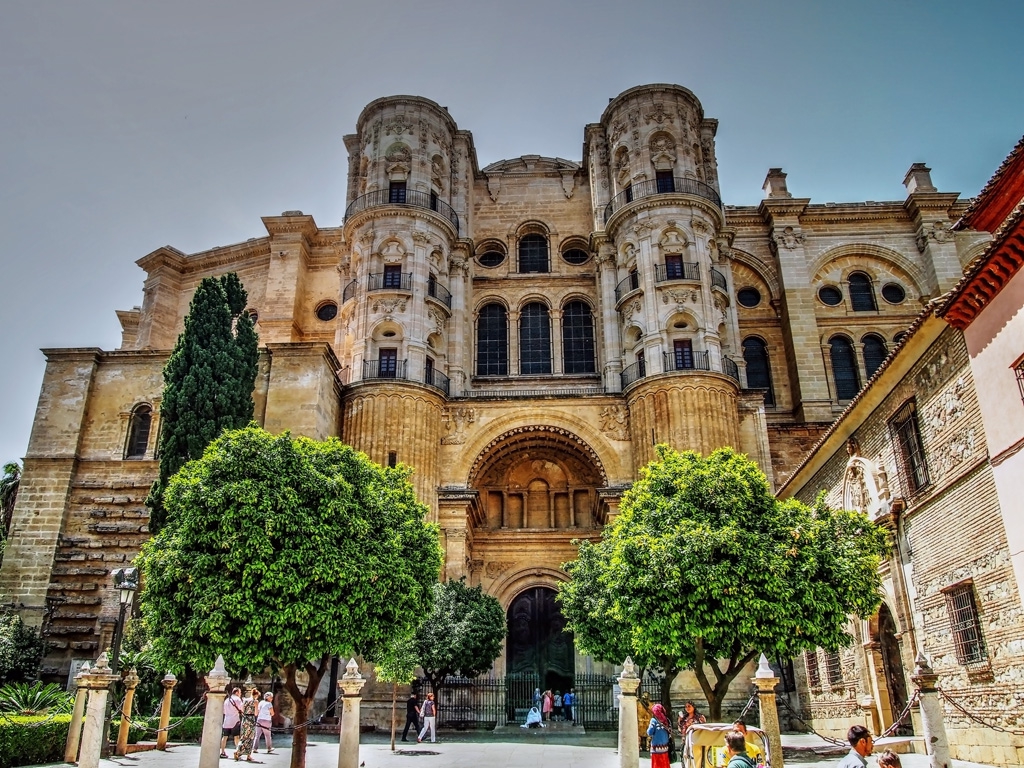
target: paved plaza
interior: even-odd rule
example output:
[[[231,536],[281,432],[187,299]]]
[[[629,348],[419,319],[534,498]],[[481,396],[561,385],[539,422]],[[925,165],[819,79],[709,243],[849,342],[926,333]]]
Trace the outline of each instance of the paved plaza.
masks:
[[[364,735],[360,746],[360,761],[368,768],[527,768],[618,768],[614,733],[601,733],[578,736],[525,732],[521,734],[446,734],[436,744],[398,743],[399,750],[392,752],[387,738],[379,734]],[[198,765],[200,749],[197,745],[181,745],[164,752],[151,751],[100,761],[100,768],[194,768]],[[784,735],[783,740],[787,749],[786,764],[803,768],[835,768],[842,755],[818,755],[813,749],[827,747],[825,743],[810,735]],[[338,737],[311,737],[306,760],[307,768],[336,768],[338,760]],[[290,762],[290,749],[284,747],[291,739],[282,738],[273,754],[258,753],[254,759],[267,768],[287,768]],[[928,758],[923,755],[906,754],[901,756],[904,768],[928,768]],[[953,760],[951,768],[988,768],[979,764]],[[640,757],[640,768],[650,767],[650,758]],[[234,760],[221,760],[223,768],[234,765]],[[59,762],[54,767],[67,765]]]

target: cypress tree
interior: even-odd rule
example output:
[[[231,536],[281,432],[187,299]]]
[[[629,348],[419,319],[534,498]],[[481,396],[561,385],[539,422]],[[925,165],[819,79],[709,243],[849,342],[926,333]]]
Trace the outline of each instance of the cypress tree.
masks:
[[[161,428],[158,446],[159,477],[152,487],[146,503],[150,510],[150,531],[155,534],[166,522],[162,498],[169,479],[187,462],[201,457],[206,447],[226,429],[237,429],[248,425],[253,415],[253,394],[258,360],[257,339],[252,320],[244,311],[248,295],[234,272],[218,278],[206,278],[201,281],[192,299],[184,328],[164,369],[164,390],[161,405]]]

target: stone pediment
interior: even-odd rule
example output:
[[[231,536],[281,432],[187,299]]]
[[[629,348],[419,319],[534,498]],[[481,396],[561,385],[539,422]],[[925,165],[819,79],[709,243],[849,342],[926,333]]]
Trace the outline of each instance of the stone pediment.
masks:
[[[560,175],[564,172],[576,172],[581,168],[578,163],[560,158],[552,158],[535,155],[525,155],[520,157],[498,161],[489,165],[482,169],[483,173],[489,175],[546,175],[551,174]]]

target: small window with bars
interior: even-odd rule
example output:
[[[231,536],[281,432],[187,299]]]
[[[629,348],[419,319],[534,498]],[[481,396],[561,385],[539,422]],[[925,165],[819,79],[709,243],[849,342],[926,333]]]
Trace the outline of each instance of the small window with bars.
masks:
[[[1023,403],[1024,401],[1024,356],[1014,364],[1014,371]]]
[[[910,400],[900,408],[890,422],[890,428],[897,444],[901,468],[910,492],[916,492],[929,484],[929,475],[916,410],[915,400]]]
[[[804,658],[806,668],[808,685],[811,688],[820,688],[821,684],[821,678],[818,659],[816,651],[805,651]]]
[[[973,582],[953,586],[945,591],[946,600],[957,658],[962,665],[970,665],[986,662],[987,654],[981,629]]]
[[[838,652],[827,652],[825,655],[825,665],[827,678],[830,686],[835,687],[842,685],[843,679],[841,657]]]

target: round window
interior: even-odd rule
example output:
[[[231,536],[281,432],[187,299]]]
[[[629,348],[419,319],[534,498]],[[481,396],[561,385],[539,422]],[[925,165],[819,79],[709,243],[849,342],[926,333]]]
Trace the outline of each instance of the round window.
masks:
[[[905,290],[899,284],[893,283],[887,283],[882,289],[882,295],[885,300],[892,304],[900,304],[905,300],[906,296]]]
[[[760,292],[756,288],[750,287],[740,289],[737,293],[737,301],[743,306],[749,308],[757,307],[761,300]]]
[[[825,286],[818,290],[818,298],[825,304],[831,306],[839,305],[843,300],[842,292],[837,288],[833,286]]]
[[[589,254],[585,251],[581,249],[569,249],[562,253],[563,259],[568,263],[574,265],[580,265],[589,260]]]
[[[333,302],[325,302],[318,307],[316,311],[316,315],[318,319],[325,322],[333,320],[337,316],[338,310],[337,304]]]
[[[490,268],[497,267],[503,262],[505,257],[503,253],[499,251],[492,250],[484,253],[479,257],[479,261],[482,266]]]

